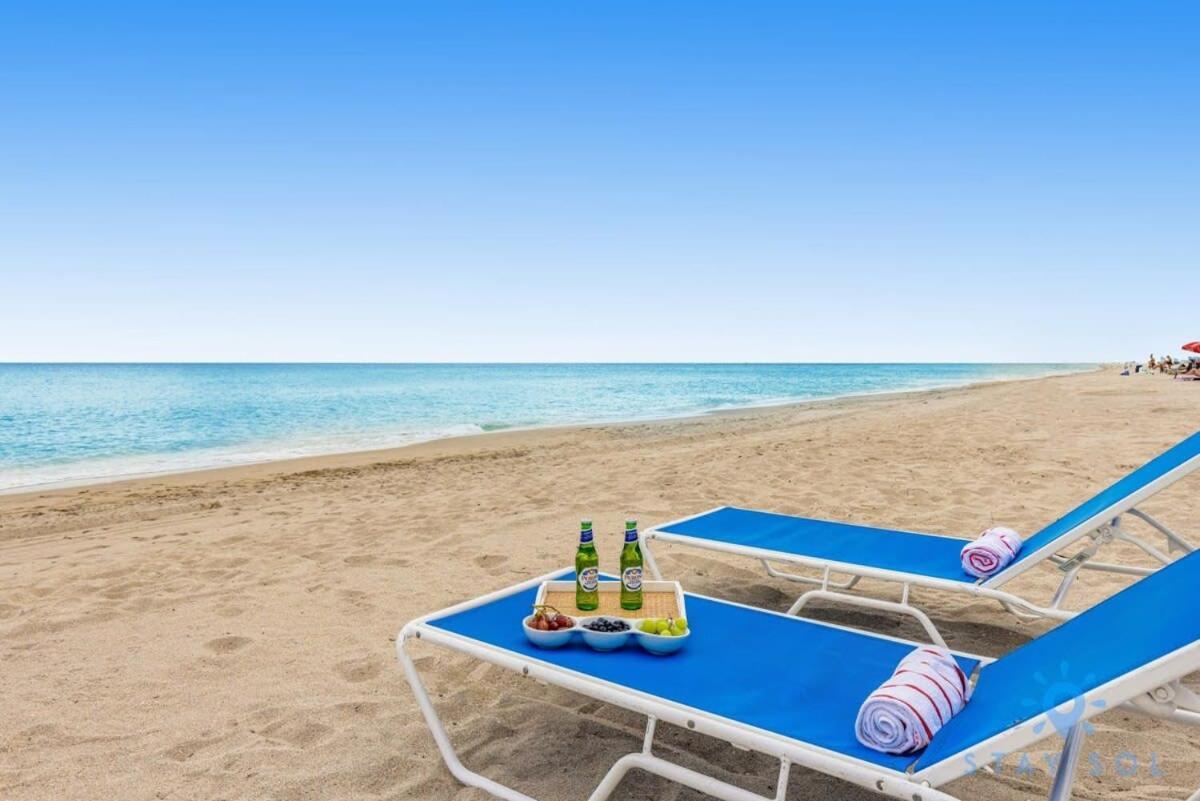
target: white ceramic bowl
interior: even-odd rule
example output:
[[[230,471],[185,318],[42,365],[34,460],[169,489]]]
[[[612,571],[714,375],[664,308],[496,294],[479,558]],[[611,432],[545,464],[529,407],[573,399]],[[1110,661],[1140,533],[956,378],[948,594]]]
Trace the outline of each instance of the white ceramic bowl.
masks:
[[[567,644],[578,629],[578,621],[576,627],[550,631],[544,631],[532,628],[530,624],[534,617],[533,613],[522,620],[522,624],[526,637],[535,645],[542,648],[552,649],[561,647]]]
[[[599,632],[588,629],[587,624],[596,620],[606,619],[605,615],[579,619],[578,624],[579,630],[586,644],[597,651],[610,651],[624,646],[632,634],[632,624],[629,620],[624,621],[630,628],[622,632]]]
[[[658,655],[667,655],[675,653],[683,648],[691,634],[690,627],[685,633],[679,636],[652,634],[640,630],[636,630],[636,636],[640,645],[650,653]]]

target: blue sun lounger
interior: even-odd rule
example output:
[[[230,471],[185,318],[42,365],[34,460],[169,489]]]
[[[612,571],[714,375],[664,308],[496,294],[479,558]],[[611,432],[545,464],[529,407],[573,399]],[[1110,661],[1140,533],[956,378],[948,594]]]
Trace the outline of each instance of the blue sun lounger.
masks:
[[[670,657],[655,657],[635,647],[600,654],[576,642],[557,650],[540,650],[525,639],[519,622],[529,611],[541,580],[572,577],[570,572],[551,574],[412,621],[397,636],[397,654],[449,771],[460,781],[508,801],[534,801],[530,796],[469,770],[458,758],[408,651],[416,641],[438,645],[648,717],[642,749],[618,759],[590,795],[590,801],[606,800],[628,772],[638,768],[725,801],[766,801],[766,797],[669,761],[653,752],[656,722],[663,721],[780,759],[776,801],[784,801],[791,764],[815,770],[883,795],[910,801],[952,801],[955,797],[939,788],[996,761],[998,754],[1018,755],[1039,741],[1059,734],[1064,742],[1050,799],[1067,801],[1089,718],[1125,703],[1156,717],[1192,724],[1200,722],[1196,700],[1179,680],[1200,668],[1200,611],[1191,600],[1200,581],[1200,554],[1193,553],[997,660],[956,653],[964,672],[974,677],[975,693],[963,711],[938,732],[924,752],[906,756],[885,755],[862,747],[854,737],[857,708],[917,643],[690,594],[686,598],[691,634],[686,649]],[[1121,648],[1110,647],[1118,634]]]
[[[945,644],[930,619],[908,601],[910,587],[926,587],[997,601],[1017,616],[1068,619],[1074,614],[1062,605],[1080,570],[1096,570],[1138,576],[1152,574],[1153,568],[1098,562],[1093,558],[1107,544],[1120,540],[1135,545],[1160,564],[1169,564],[1177,553],[1191,553],[1193,545],[1135,506],[1200,468],[1200,431],[1150,461],[1026,539],[1018,557],[1003,570],[983,581],[963,572],[959,553],[967,540],[962,538],[849,524],[731,507],[723,507],[644,530],[640,540],[650,574],[660,578],[651,543],[663,542],[747,556],[760,560],[769,575],[820,587],[801,596],[790,610],[795,613],[810,601],[817,598],[907,615],[917,619],[936,643]],[[1049,603],[1038,604],[1000,588],[1036,565],[1048,561],[1057,566],[1065,575]],[[846,594],[864,576],[902,585],[902,599],[897,602]],[[1166,538],[1165,548],[1158,548],[1131,533],[1122,522],[1123,514],[1140,520]],[[820,577],[788,573],[777,568],[781,564],[821,570]],[[1060,553],[1086,537],[1091,541],[1069,558]]]

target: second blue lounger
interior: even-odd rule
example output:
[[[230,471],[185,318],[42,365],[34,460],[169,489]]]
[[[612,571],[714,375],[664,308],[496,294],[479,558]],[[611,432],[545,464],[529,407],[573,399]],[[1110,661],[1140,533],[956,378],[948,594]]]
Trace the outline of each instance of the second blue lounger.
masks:
[[[1137,546],[1160,564],[1169,564],[1177,553],[1191,553],[1193,546],[1161,523],[1136,508],[1138,504],[1200,468],[1200,436],[1197,432],[1090,498],[1028,538],[1014,562],[988,580],[978,580],[961,570],[960,551],[967,540],[962,538],[849,524],[725,506],[702,514],[650,528],[642,533],[642,544],[651,574],[660,577],[651,546],[663,542],[748,556],[761,560],[770,575],[822,586],[820,590],[804,595],[792,609],[797,612],[811,598],[859,599],[846,602],[908,614],[918,618],[938,641],[929,619],[907,602],[907,586],[924,586],[996,600],[1017,614],[1067,619],[1073,614],[1062,605],[1079,571],[1087,569],[1145,576],[1153,569],[1097,562],[1094,558],[1106,544],[1121,540]],[[1050,602],[1038,604],[999,588],[1029,569],[1047,560],[1059,566],[1065,576]],[[903,584],[905,598],[898,604],[832,592],[849,589],[863,576]],[[1165,547],[1158,548],[1129,532],[1120,519],[1125,514],[1143,521],[1165,538]],[[805,576],[779,571],[778,563],[824,570],[822,577]],[[1089,536],[1092,541],[1070,560],[1060,556],[1062,550]]]

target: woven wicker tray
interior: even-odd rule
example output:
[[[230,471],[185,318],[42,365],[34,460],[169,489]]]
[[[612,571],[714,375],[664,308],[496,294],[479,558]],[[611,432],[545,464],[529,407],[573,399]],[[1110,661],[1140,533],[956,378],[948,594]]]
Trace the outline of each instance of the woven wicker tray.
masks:
[[[685,616],[683,593],[679,583],[671,581],[645,581],[643,587],[643,607],[637,610],[625,610],[620,607],[620,583],[615,581],[601,581],[599,585],[600,604],[598,609],[589,611],[579,610],[575,604],[575,583],[571,581],[549,581],[543,583],[539,591],[536,603],[551,605],[562,613],[574,617],[584,617],[602,615],[631,619],[678,617]]]

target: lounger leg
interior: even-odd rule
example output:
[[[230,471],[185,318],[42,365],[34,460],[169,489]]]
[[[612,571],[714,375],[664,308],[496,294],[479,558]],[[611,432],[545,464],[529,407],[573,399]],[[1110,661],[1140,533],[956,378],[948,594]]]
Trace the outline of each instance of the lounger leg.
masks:
[[[1092,559],[1101,547],[1114,540],[1124,540],[1136,546],[1162,564],[1169,564],[1172,560],[1170,555],[1176,552],[1191,553],[1195,548],[1164,525],[1147,514],[1136,509],[1132,509],[1125,513],[1145,522],[1164,536],[1167,544],[1166,554],[1144,542],[1124,529],[1119,516],[1101,526],[1092,536],[1095,543],[1071,559],[1052,555],[1049,560],[1064,570],[1091,570],[1137,576],[1149,576],[1158,569],[1098,562]]]
[[[1044,616],[1025,611],[1020,606],[1008,601],[1003,600],[999,602],[1006,611],[1015,617],[1022,621],[1030,621],[1042,619]]]
[[[450,741],[443,725],[432,704],[427,691],[406,649],[406,644],[410,638],[419,638],[419,633],[410,633],[406,627],[397,640],[396,647],[398,656],[425,720],[433,736],[445,763],[455,778],[465,785],[479,788],[504,801],[537,801],[535,799],[485,777],[466,768],[459,759]]]
[[[1048,801],[1070,801],[1075,774],[1085,735],[1082,724],[1078,723],[1068,731]]]
[[[905,584],[901,603],[819,589],[804,593],[788,610],[787,614],[797,616],[810,600],[819,599],[831,601],[847,605],[900,614],[913,618],[922,626],[933,643],[943,648],[947,647],[946,642],[932,621],[924,612],[908,603],[908,588]]]
[[[625,755],[614,764],[589,797],[589,801],[607,801],[628,773],[636,769],[659,776],[708,796],[726,801],[786,801],[791,761],[781,757],[775,793],[769,797],[752,792],[653,755],[651,751],[655,720],[650,717],[642,751]],[[959,801],[955,797],[926,785],[906,782],[895,783],[881,778],[874,782],[863,783],[859,780],[860,786],[871,788],[880,793],[904,801],[919,799],[923,801]]]
[[[644,752],[636,752],[621,757],[613,766],[591,795],[588,801],[604,801],[609,798],[629,771],[637,769],[662,777],[703,794],[726,801],[774,801],[764,796],[751,792]]]
[[[652,750],[657,720],[652,716],[648,718],[641,752],[626,755],[616,762],[590,796],[589,801],[606,801],[630,770],[639,769],[668,779],[697,791],[725,801],[772,801],[765,797],[667,761],[653,755]],[[773,801],[783,801],[786,794],[788,772],[790,768],[790,760],[782,759],[776,794]]]
[[[640,537],[640,547],[645,561],[645,565],[649,570],[652,577],[656,580],[662,580],[662,576],[654,556],[649,547],[649,537],[643,536]]]
[[[1062,581],[1052,597],[1049,609],[1060,610],[1080,571],[1089,568],[1091,561],[1102,547],[1122,536],[1119,527],[1120,518],[1117,517],[1097,528],[1091,535],[1092,543],[1068,559],[1051,557],[1051,559],[1064,574]],[[1104,569],[1093,565],[1090,569]]]
[[[1082,564],[1082,570],[1097,571],[1142,577],[1151,575],[1158,569],[1134,566],[1120,565],[1104,562],[1088,561]],[[1048,560],[1057,566],[1063,567],[1069,561],[1061,557],[1053,556]]]
[[[1122,526],[1120,517],[1116,517],[1100,526],[1090,535],[1093,542],[1070,558],[1054,555],[1048,559],[1065,574],[1049,605],[1049,610],[1061,610],[1067,595],[1081,571],[1089,570],[1138,576],[1146,576],[1154,573],[1157,569],[1097,562],[1092,560],[1102,548],[1112,542],[1120,540],[1134,545],[1163,565],[1169,564],[1172,560],[1169,553],[1177,548],[1190,553],[1191,547],[1152,519],[1136,510],[1130,510],[1130,514],[1141,519],[1146,519],[1156,528],[1163,532],[1168,539],[1168,555],[1127,532]],[[1007,601],[1001,601],[1007,610],[1017,614]],[[1031,607],[1028,611],[1037,612],[1042,611]]]
[[[1191,726],[1200,726],[1200,694],[1185,685],[1179,680],[1175,680],[1152,690],[1146,694],[1130,700],[1126,705],[1149,715]]]
[[[1168,543],[1168,553],[1179,551],[1185,554],[1193,551],[1194,547],[1167,527],[1146,513],[1135,508],[1128,510],[1128,514],[1143,521],[1161,533],[1166,539]]]
[[[1120,527],[1114,528],[1114,539],[1122,540],[1131,543],[1153,558],[1165,565],[1170,564],[1172,560],[1170,556],[1161,552],[1160,550],[1142,541],[1136,537],[1126,532]]]
[[[589,801],[604,801],[609,798],[629,771],[639,769],[662,777],[710,796],[728,801],[785,801],[790,761],[782,758],[776,793],[773,800],[654,756],[652,752],[653,741],[657,720],[653,717],[648,717],[642,751],[625,755],[615,763],[590,796]]]
[[[1078,574],[1084,563],[1078,563],[1068,569],[1062,581],[1053,596],[1050,604],[1051,608],[1057,609],[1061,607]]]
[[[785,572],[774,567],[764,558],[761,562],[769,576],[776,578],[781,578],[799,583],[811,584],[821,586],[826,586],[836,589],[852,589],[859,581],[861,576],[852,576],[844,581],[840,582],[831,581],[827,582],[822,579]]]

